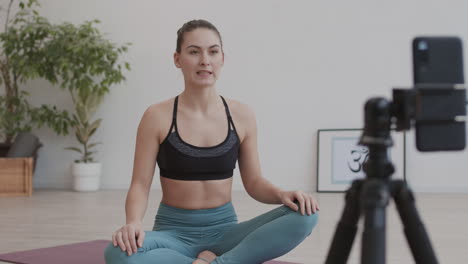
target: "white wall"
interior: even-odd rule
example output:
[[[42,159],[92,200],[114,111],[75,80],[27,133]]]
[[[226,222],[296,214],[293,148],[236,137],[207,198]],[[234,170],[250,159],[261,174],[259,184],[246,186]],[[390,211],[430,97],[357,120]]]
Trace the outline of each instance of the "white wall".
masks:
[[[127,74],[127,82],[114,87],[97,114],[104,120],[95,138],[104,142],[97,157],[104,163],[102,188],[128,188],[132,170],[136,130],[144,110],[151,104],[174,96],[183,90],[183,76],[173,64],[172,55],[175,49],[176,31],[186,21],[197,18],[204,18],[215,24],[222,34],[226,56],[225,66],[218,87],[220,94],[249,104],[254,110],[258,119],[259,147],[263,176],[282,188],[315,191],[316,175],[316,142],[317,130],[323,128],[357,128],[363,126],[363,104],[371,96],[384,96],[390,99],[392,87],[408,86],[412,83],[410,42],[415,35],[458,35],[465,40],[464,50],[468,50],[467,14],[468,2],[462,0],[430,1],[426,0],[410,1],[405,0],[389,1],[284,1],[278,0],[240,1],[201,0],[197,1],[49,0],[43,1],[41,12],[55,22],[66,21],[77,23],[97,18],[103,22],[100,27],[116,43],[133,42],[126,59],[131,63],[133,70]],[[420,154],[414,148],[414,133],[409,133],[407,149],[407,177],[414,190],[421,191],[447,191],[468,192],[467,162],[468,152]],[[41,129],[37,132],[45,145],[41,151],[34,182],[35,188],[71,188],[69,167],[76,154],[62,149],[75,143],[73,136],[57,137],[49,129]],[[71,109],[70,100],[65,93],[58,95],[57,89],[42,81],[36,81],[28,86],[34,97],[33,103],[54,102],[59,106]],[[236,169],[234,189],[243,189]],[[152,188],[160,189],[157,169]]]

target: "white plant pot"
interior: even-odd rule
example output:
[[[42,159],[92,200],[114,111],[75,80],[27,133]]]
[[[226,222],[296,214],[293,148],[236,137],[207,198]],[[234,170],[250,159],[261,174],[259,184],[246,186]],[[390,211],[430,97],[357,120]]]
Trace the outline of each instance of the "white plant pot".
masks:
[[[73,190],[78,191],[95,191],[99,190],[100,185],[101,171],[101,163],[73,163],[71,168],[73,179]]]

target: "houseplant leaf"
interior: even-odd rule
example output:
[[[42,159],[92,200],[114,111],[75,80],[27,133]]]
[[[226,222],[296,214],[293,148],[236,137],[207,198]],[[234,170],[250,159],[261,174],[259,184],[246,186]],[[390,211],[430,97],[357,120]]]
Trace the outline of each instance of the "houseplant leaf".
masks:
[[[76,147],[67,147],[63,149],[75,151],[81,154],[83,153],[82,150]]]

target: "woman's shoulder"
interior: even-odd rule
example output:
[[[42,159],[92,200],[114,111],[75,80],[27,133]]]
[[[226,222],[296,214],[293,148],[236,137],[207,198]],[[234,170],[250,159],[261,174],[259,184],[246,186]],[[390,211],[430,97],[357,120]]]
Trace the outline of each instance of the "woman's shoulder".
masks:
[[[234,118],[236,118],[236,117],[241,120],[246,120],[250,119],[255,118],[254,112],[252,108],[249,105],[238,100],[233,99],[224,97],[225,98],[228,105],[231,113]]]
[[[168,114],[172,115],[172,111],[175,98],[176,97],[174,97],[157,102],[156,102],[150,105],[146,108],[145,113],[146,113],[154,117],[164,117],[168,115]]]
[[[238,134],[242,145],[247,134],[255,133],[256,129],[256,118],[253,109],[247,104],[233,99],[225,98],[229,107],[233,121],[235,124],[237,133]]]
[[[173,104],[175,97],[154,103],[148,106],[147,107],[143,114],[141,122],[145,124],[145,127],[148,127],[155,131],[158,134],[165,135],[167,129],[168,130],[171,125],[172,119],[172,114]]]

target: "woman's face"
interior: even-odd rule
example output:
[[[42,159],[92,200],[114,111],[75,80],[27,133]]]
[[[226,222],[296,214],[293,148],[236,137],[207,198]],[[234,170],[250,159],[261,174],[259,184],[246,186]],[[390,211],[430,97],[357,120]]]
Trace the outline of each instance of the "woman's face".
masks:
[[[180,53],[175,52],[174,56],[174,60],[176,67],[180,68],[184,75],[185,83],[194,86],[213,86],[218,78],[222,67],[224,63],[224,54],[222,51],[220,40],[217,34],[212,30],[204,28],[199,28],[189,32],[184,33],[184,39],[182,44]]]

